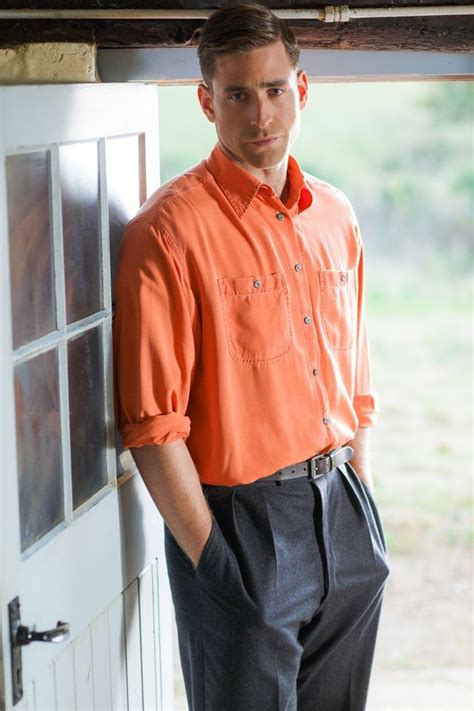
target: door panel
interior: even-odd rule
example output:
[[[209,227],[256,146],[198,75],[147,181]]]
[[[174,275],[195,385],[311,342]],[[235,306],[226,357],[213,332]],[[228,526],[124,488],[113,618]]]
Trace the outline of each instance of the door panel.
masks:
[[[56,697],[58,709],[71,710],[75,708],[74,668],[73,645],[68,645],[54,661],[54,677],[56,684]],[[104,706],[104,709],[113,707]]]
[[[122,708],[127,694],[140,704],[144,641],[160,634],[157,649],[147,649],[146,676],[156,676],[150,709],[171,703],[172,681],[160,679],[165,669],[163,649],[169,646],[171,658],[172,606],[166,575],[161,518],[116,431],[114,422],[111,329],[113,309],[112,289],[114,270],[123,228],[149,194],[159,185],[157,91],[155,86],[60,85],[0,88],[0,131],[2,155],[0,178],[0,345],[2,421],[0,444],[4,453],[1,492],[1,551],[3,683],[0,675],[0,707],[13,708],[7,606],[14,597],[20,597],[21,624],[40,630],[54,629],[58,620],[70,623],[70,638],[59,643],[34,642],[21,648],[24,689],[33,686],[36,708],[54,708],[51,698],[69,698],[63,682],[72,674],[79,708]],[[139,578],[152,564],[155,574],[140,594]],[[104,649],[110,652],[110,667],[104,667]],[[140,606],[151,618],[140,619]],[[120,608],[125,595],[126,611]]]

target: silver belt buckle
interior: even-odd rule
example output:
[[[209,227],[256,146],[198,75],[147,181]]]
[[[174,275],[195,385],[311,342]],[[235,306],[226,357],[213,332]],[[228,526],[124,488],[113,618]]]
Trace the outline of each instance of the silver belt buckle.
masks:
[[[310,475],[312,479],[317,479],[326,474],[333,469],[331,453],[326,453],[317,455],[309,460],[309,469]],[[325,459],[329,461],[330,465],[328,469],[326,469],[320,473],[318,473],[318,467],[317,462]]]

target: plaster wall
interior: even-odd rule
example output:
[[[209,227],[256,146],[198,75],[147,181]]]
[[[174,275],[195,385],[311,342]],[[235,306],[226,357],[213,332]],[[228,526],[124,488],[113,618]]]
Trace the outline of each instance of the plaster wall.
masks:
[[[84,43],[33,43],[9,47],[0,47],[0,84],[17,84],[94,82],[99,81],[96,66],[96,49],[95,45]]]

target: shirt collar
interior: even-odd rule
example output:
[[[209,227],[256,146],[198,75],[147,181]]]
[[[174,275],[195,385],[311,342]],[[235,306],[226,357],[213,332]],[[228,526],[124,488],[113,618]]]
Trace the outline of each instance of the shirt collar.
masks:
[[[206,162],[207,167],[224,193],[237,214],[242,217],[259,190],[266,191],[269,195],[272,190],[270,186],[263,182],[236,162],[227,157],[217,142]],[[290,213],[299,213],[306,209],[312,204],[313,196],[305,181],[304,176],[297,161],[293,156],[289,155],[288,160],[288,176],[290,184],[290,189],[285,206]]]

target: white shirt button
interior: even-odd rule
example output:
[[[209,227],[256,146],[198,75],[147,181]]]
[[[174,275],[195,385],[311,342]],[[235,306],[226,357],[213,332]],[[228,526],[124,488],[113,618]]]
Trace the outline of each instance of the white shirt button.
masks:
[[[256,279],[255,281],[254,279],[253,286],[256,288],[260,288],[262,283],[261,284],[261,280]]]
[[[330,421],[330,418],[328,416],[324,416],[323,419],[323,423],[324,425],[328,425]]]
[[[302,269],[302,265],[300,263],[296,263],[294,266],[295,270],[298,272],[300,272]]]
[[[305,324],[310,324],[312,320],[310,316],[305,316],[304,319]]]
[[[284,213],[280,212],[276,213],[276,218],[281,221],[285,219],[285,217]]]

